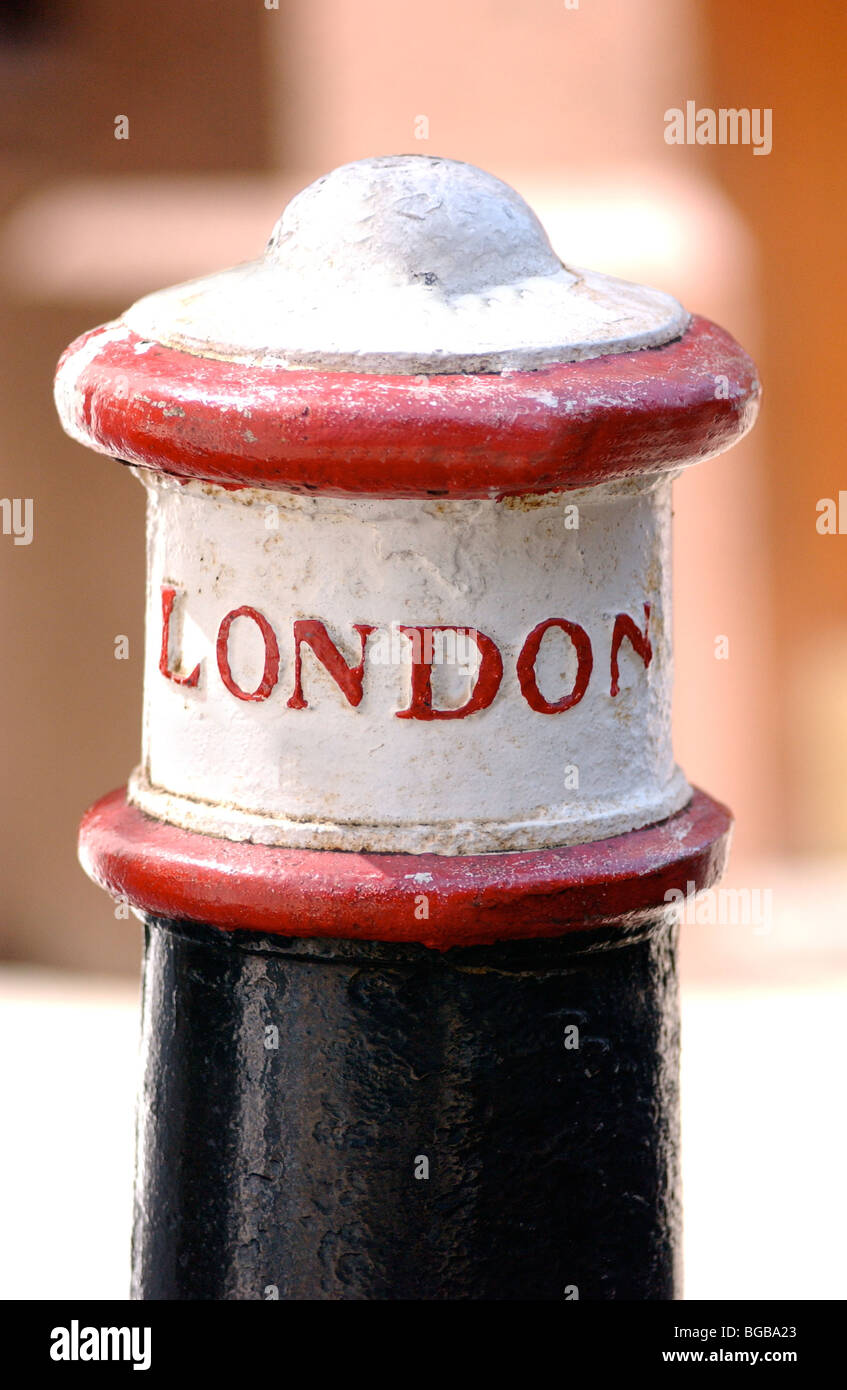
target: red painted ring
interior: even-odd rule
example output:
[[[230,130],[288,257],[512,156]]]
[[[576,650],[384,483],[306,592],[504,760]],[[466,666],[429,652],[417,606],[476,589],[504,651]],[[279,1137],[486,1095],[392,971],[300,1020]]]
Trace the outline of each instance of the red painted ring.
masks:
[[[438,949],[510,939],[550,937],[611,923],[630,926],[664,903],[668,890],[706,889],[719,880],[727,856],[732,817],[726,808],[698,789],[684,810],[653,826],[587,844],[536,851],[465,856],[383,854],[290,850],[229,841],[184,830],[149,818],[128,802],[124,788],[101,799],[86,813],[80,828],[80,859],[88,874],[111,894],[150,914],[207,923],[223,929],[251,929],[288,936],[352,938],[419,943]],[[415,917],[423,894],[427,898],[428,918]]]
[[[66,429],[98,451],[186,479],[201,479],[232,487],[248,486],[337,495],[470,498],[544,493],[677,468],[721,453],[751,428],[758,410],[759,386],[753,362],[729,334],[706,319],[695,317],[681,338],[668,345],[521,372],[417,377],[297,370],[203,358],[146,342],[127,328],[115,339],[116,325],[106,325],[75,340],[58,364],[64,380],[56,401]]]

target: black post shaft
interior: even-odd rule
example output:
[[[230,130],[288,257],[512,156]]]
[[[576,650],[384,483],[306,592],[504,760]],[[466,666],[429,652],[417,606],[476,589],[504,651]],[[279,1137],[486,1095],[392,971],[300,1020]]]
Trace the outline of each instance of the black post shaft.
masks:
[[[436,952],[421,947],[341,940],[289,939],[147,918],[144,1005],[145,1060],[140,1109],[132,1296],[145,1299],[430,1300],[461,1299],[671,1299],[678,1288],[678,1022],[674,924],[661,912],[640,929]]]

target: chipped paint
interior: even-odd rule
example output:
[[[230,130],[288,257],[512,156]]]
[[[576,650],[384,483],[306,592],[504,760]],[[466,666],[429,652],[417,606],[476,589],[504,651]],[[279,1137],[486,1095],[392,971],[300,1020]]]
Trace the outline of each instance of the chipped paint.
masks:
[[[439,502],[327,498],[184,484],[144,473],[150,500],[148,640],[144,759],[131,784],[132,800],[149,814],[190,829],[234,839],[304,848],[479,854],[582,842],[660,820],[683,806],[691,791],[672,758],[669,717],[671,658],[664,616],[670,600],[664,565],[669,536],[670,484],[655,478],[544,498]],[[293,678],[292,620],[301,616],[320,618],[348,661],[353,658],[352,624],[366,622],[388,635],[405,622],[482,630],[498,645],[506,671],[492,706],[459,721],[425,724],[395,717],[409,702],[411,648],[395,637],[390,662],[379,661],[378,635],[367,646],[363,702],[354,708],[311,652],[303,659],[310,709],[288,708]],[[551,616],[572,619],[586,629],[594,648],[595,670],[581,704],[555,716],[530,709],[519,689],[515,662],[530,629]],[[247,604],[256,606],[276,632],[281,658],[279,685],[265,703],[238,703],[221,684],[215,665],[215,637],[223,616]],[[640,619],[644,601],[650,602],[654,655],[648,670],[628,648],[621,649],[622,689],[617,699],[609,696],[609,654],[614,615],[623,610]],[[186,670],[203,667],[196,691],[163,680],[158,668],[163,584],[176,588],[184,618],[175,643]],[[538,681],[553,701],[574,682],[574,654],[563,634],[552,632],[538,654]],[[261,647],[250,623],[232,629],[232,658],[246,689],[261,678]],[[449,706],[466,701],[475,672],[443,669],[437,684]],[[577,499],[580,529],[569,529],[567,509]],[[579,767],[579,789],[568,788],[567,768]]]
[[[69,347],[56,372],[56,407],[71,436],[132,466],[148,490],[148,621],[142,761],[124,794],[104,799],[85,821],[80,842],[89,873],[142,909],[231,927],[414,940],[434,946],[553,934],[611,919],[624,927],[658,906],[664,885],[713,882],[727,848],[728,813],[686,784],[671,747],[670,484],[682,467],[724,451],[753,425],[760,391],[754,366],[731,336],[662,293],[563,265],[528,206],[499,180],[455,162],[406,156],[345,166],[295,198],[276,227],[263,260],[151,296]],[[430,670],[401,643],[424,626],[476,631],[479,639],[466,664]],[[424,886],[435,910],[425,921],[406,910]],[[399,655],[376,661],[372,641],[400,636]]]
[[[145,297],[127,311],[124,322],[139,335],[205,358],[248,365],[416,375],[526,369],[663,345],[682,335],[689,317],[677,300],[659,291],[562,264],[526,201],[500,180],[468,164],[418,155],[360,160],[317,180],[292,200],[274,229],[262,259]],[[420,216],[409,217],[410,203],[422,208]],[[541,391],[539,402],[553,404]]]

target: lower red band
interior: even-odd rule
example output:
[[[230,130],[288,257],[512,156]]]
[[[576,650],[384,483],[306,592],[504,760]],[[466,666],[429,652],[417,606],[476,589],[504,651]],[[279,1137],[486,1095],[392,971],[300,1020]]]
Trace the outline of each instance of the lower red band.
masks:
[[[129,803],[122,788],[99,801],[86,813],[80,828],[80,858],[88,874],[112,895],[151,915],[198,921],[229,930],[250,929],[290,936],[354,938],[418,943],[438,949],[512,939],[549,937],[614,923],[631,925],[668,901],[667,893],[698,891],[717,882],[725,865],[732,822],[727,808],[697,789],[684,809],[661,823],[586,844],[535,851],[464,856],[390,854],[286,849],[241,843],[187,831],[150,818]]]

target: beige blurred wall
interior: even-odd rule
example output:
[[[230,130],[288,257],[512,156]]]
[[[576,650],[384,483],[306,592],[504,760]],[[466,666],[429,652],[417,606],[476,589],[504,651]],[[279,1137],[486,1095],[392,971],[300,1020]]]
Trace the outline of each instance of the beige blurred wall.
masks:
[[[76,826],[84,806],[122,780],[137,757],[140,722],[142,615],[144,574],[142,490],[121,467],[86,453],[61,433],[52,403],[52,377],[57,357],[72,337],[125,308],[123,293],[107,276],[77,296],[44,294],[42,282],[65,254],[63,222],[51,223],[36,260],[23,267],[7,246],[0,259],[0,495],[34,499],[35,536],[29,547],[0,536],[0,598],[3,803],[0,851],[0,955],[83,968],[134,968],[139,949],[137,925],[116,920],[111,902],[84,877],[76,861]],[[267,168],[269,149],[264,80],[256,80],[263,64],[262,14],[218,0],[144,0],[143,4],[121,7],[104,0],[44,1],[43,18],[20,42],[0,41],[0,248],[9,222],[46,188],[68,188],[77,180],[198,174]],[[139,199],[145,239],[169,238],[167,223],[146,215]],[[113,644],[120,633],[130,637],[130,660],[115,661]],[[122,247],[112,241],[101,247],[100,262],[121,261]],[[115,116],[129,115],[129,140],[115,140]],[[206,229],[198,224],[194,234],[201,245]]]
[[[275,148],[279,163],[316,171],[350,160],[389,151],[428,151],[507,171],[547,169],[561,178],[568,172],[655,158],[662,111],[675,103],[680,87],[698,80],[701,49],[698,0],[584,0],[573,10],[559,0],[470,0],[432,0],[425,6],[388,0],[351,4],[344,0],[311,0],[289,6],[285,23],[268,29],[274,62]],[[429,118],[429,142],[417,139],[417,117]]]
[[[705,102],[715,106],[745,103],[774,110],[774,149],[770,157],[744,161],[731,149],[717,163],[716,176],[755,233],[760,267],[761,370],[767,394],[760,434],[768,457],[767,490],[762,500],[769,539],[774,675],[760,682],[760,706],[775,711],[778,734],[770,749],[777,772],[781,842],[794,851],[844,853],[847,845],[847,536],[818,534],[816,504],[847,488],[841,416],[844,326],[847,285],[844,250],[847,183],[844,153],[847,131],[844,73],[847,60],[847,7],[839,0],[826,0],[811,6],[776,0],[765,8],[738,5],[732,0],[710,0],[703,8],[708,17]]]

